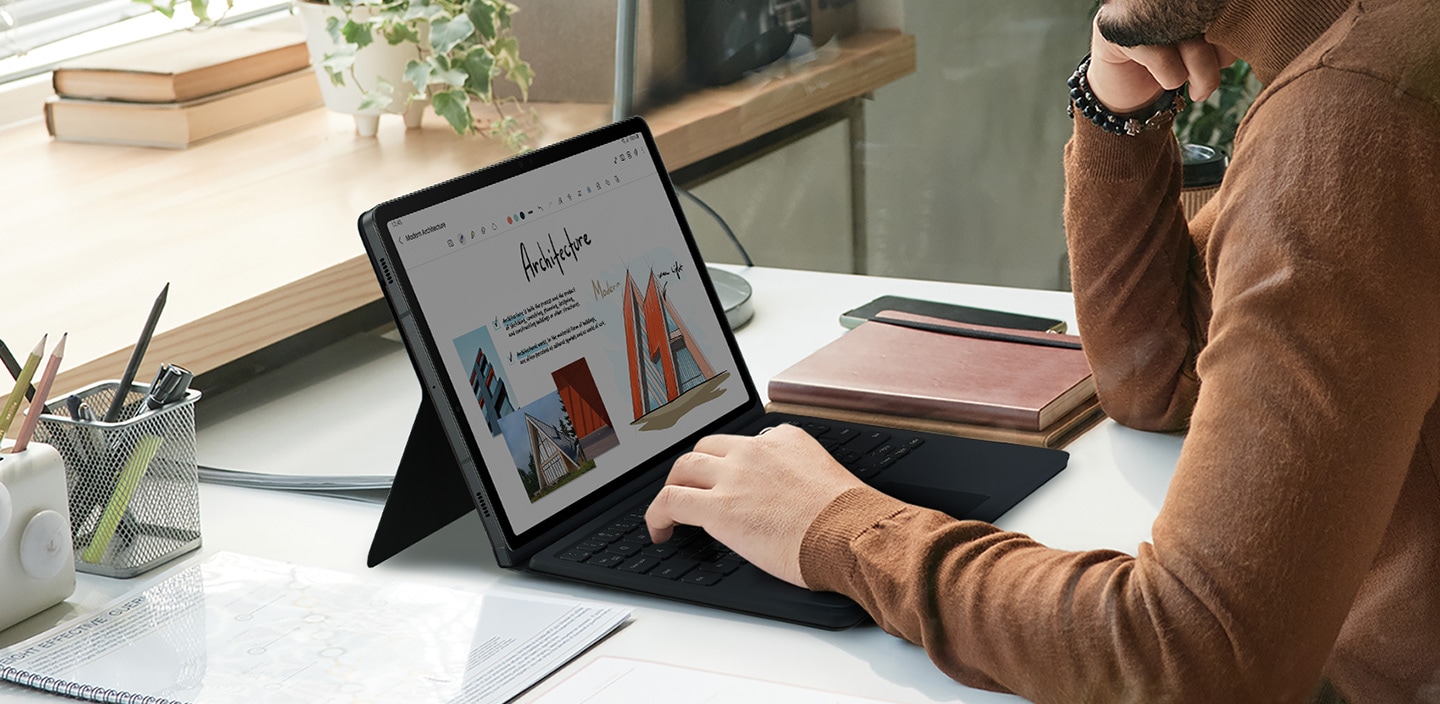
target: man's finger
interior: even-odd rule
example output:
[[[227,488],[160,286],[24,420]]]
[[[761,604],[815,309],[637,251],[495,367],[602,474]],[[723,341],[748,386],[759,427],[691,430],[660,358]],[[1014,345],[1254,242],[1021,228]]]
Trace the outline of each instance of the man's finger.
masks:
[[[1172,90],[1178,88],[1185,83],[1189,76],[1188,71],[1178,49],[1174,46],[1142,46],[1127,50],[1128,55],[1137,63],[1141,64],[1165,90]]]
[[[1209,97],[1220,85],[1220,67],[1215,48],[1202,40],[1191,40],[1179,44],[1179,52],[1188,74],[1190,99],[1194,101],[1202,101]]]
[[[668,541],[672,534],[674,526],[678,524],[705,526],[708,507],[707,490],[671,484],[663,487],[652,501],[646,512],[645,518],[652,542],[661,543]]]
[[[741,436],[718,434],[704,437],[699,440],[693,448],[693,452],[722,457],[726,456],[736,447],[750,438]]]
[[[723,467],[718,456],[697,452],[691,452],[680,456],[673,464],[666,480],[666,485],[676,485],[708,490],[714,486]]]

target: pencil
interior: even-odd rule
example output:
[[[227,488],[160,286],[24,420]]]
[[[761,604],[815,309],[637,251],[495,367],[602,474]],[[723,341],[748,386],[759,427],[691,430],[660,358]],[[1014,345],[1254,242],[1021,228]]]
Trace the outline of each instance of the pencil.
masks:
[[[8,347],[3,340],[0,340],[0,362],[2,362],[12,377],[18,377],[22,370],[21,365],[15,360]],[[27,385],[26,398],[33,399],[35,390],[33,385]]]
[[[163,438],[155,435],[147,435],[140,439],[125,465],[88,546],[81,554],[81,559],[88,563],[98,564],[108,548],[136,490],[145,474],[149,464],[163,443]]]
[[[40,361],[48,335],[43,336],[29,356],[17,379],[14,387],[4,407],[0,412],[0,441],[4,438],[10,426]]]
[[[39,419],[45,409],[45,403],[55,378],[63,356],[65,344],[69,333],[65,333],[53,351],[37,386],[35,397],[28,409],[12,450],[17,453],[25,450],[33,434]]]
[[[152,337],[161,312],[165,306],[169,284],[167,283],[153,304],[141,334],[124,369],[110,405],[103,417],[103,422],[112,423],[117,421],[132,382]]]

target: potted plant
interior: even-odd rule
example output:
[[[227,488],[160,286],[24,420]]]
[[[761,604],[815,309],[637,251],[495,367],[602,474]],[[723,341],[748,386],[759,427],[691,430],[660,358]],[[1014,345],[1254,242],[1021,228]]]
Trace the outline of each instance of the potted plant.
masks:
[[[459,133],[484,133],[501,138],[510,149],[525,149],[531,140],[526,127],[534,121],[521,107],[534,76],[529,64],[520,58],[518,41],[510,30],[511,17],[518,9],[504,0],[296,0],[323,83],[335,87],[352,87],[359,91],[358,112],[412,111],[426,102]],[[508,80],[518,87],[522,98],[500,97],[494,89],[497,80]],[[493,111],[493,116],[477,114],[471,107],[475,101]],[[378,56],[374,66],[390,65],[387,69],[374,68],[366,61],[371,54]]]
[[[408,127],[418,127],[426,103],[459,134],[481,133],[500,138],[510,149],[525,150],[530,144],[535,115],[522,109],[534,76],[530,65],[519,56],[519,44],[511,29],[511,17],[519,9],[504,0],[295,0],[327,107],[355,115],[358,133],[373,136],[381,113],[404,113]],[[201,25],[212,24],[207,0],[136,0],[172,17],[177,3],[188,4]],[[501,97],[493,88],[501,79],[515,84],[521,97]],[[473,108],[478,105],[488,109],[482,114]],[[225,0],[227,10],[234,0]]]

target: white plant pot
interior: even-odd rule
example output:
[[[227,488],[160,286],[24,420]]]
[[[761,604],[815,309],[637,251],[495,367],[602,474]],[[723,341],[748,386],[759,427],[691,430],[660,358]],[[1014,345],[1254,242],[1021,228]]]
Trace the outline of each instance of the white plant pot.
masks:
[[[346,71],[344,85],[335,85],[321,65],[325,56],[339,47],[326,30],[327,18],[336,17],[343,23],[346,19],[344,12],[326,3],[309,0],[295,0],[294,4],[303,24],[311,63],[317,73],[324,103],[332,111],[353,115],[358,135],[368,137],[376,135],[380,114],[403,114],[406,128],[419,128],[427,100],[416,100],[407,104],[407,96],[414,91],[403,75],[408,61],[420,57],[416,44],[406,43],[391,45],[381,37],[357,51],[352,72]],[[389,106],[361,110],[364,90],[375,86],[378,78],[382,78],[394,88]],[[352,10],[352,16],[358,20],[367,16],[370,11],[363,7]],[[422,44],[427,40],[429,25],[419,27]]]

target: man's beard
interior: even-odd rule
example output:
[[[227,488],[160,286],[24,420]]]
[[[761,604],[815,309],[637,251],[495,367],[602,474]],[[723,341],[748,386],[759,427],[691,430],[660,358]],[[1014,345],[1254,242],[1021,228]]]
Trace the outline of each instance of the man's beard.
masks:
[[[1226,4],[1227,0],[1107,0],[1099,12],[1097,25],[1102,36],[1112,43],[1127,47],[1146,45],[1170,45],[1201,37]]]

